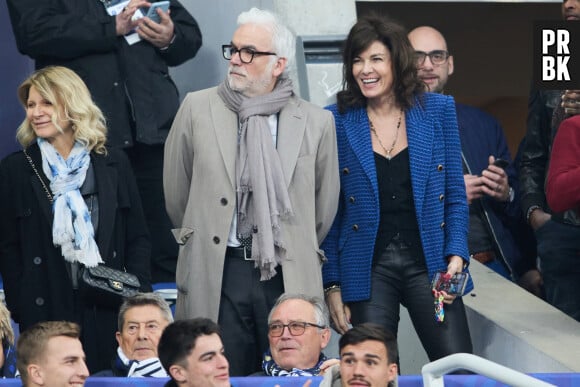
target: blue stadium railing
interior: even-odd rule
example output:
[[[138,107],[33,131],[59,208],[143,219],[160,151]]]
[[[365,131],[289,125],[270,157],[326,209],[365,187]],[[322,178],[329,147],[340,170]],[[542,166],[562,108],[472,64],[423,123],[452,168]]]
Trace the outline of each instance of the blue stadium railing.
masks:
[[[310,378],[304,377],[232,377],[232,387],[271,387],[278,385],[281,387],[301,387]],[[161,387],[166,383],[167,379],[163,378],[158,379],[152,378],[88,378],[86,384],[87,387],[113,387],[118,386],[131,387]],[[503,387],[507,385],[479,375],[445,375],[444,379],[446,387],[461,387],[468,386],[491,387]],[[580,374],[574,373],[561,373],[555,374],[532,374],[530,375],[560,387],[580,387]],[[422,377],[419,375],[406,375],[398,377],[399,387],[423,387]],[[21,381],[18,379],[0,379],[0,386],[21,386]],[[317,387],[322,379],[321,377],[313,377],[311,387]]]

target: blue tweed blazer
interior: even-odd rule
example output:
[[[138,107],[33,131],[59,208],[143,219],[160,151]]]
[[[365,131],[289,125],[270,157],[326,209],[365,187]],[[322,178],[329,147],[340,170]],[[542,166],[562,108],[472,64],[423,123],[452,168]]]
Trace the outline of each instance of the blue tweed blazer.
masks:
[[[430,279],[438,270],[446,270],[448,255],[459,255],[468,263],[467,235],[468,231],[468,209],[461,162],[461,149],[453,97],[427,93],[417,98],[413,107],[406,111],[406,125],[409,148],[410,168],[414,202],[423,249]],[[328,259],[323,268],[323,280],[325,284],[340,282],[343,302],[367,300],[370,296],[370,280],[374,246],[379,224],[379,193],[368,119],[365,108],[352,109],[343,114],[339,113],[335,104],[326,108],[333,113],[336,125],[341,185],[339,208],[332,227],[322,245]],[[474,287],[470,280],[465,291],[469,291]]]

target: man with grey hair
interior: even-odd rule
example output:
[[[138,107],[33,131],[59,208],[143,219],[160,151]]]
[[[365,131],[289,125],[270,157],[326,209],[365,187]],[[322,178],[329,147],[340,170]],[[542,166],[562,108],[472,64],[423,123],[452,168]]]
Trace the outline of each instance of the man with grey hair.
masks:
[[[270,376],[313,376],[322,375],[331,366],[338,363],[339,359],[328,359],[322,352],[329,342],[331,335],[329,327],[329,312],[325,303],[320,297],[312,297],[301,294],[291,294],[285,293],[278,298],[268,317],[268,336],[270,348],[264,355],[262,364],[263,374]]]
[[[116,337],[118,343],[117,354],[112,362],[112,369],[100,372],[93,376],[160,377],[168,377],[158,358],[157,348],[162,333],[166,326],[173,322],[173,316],[169,304],[157,293],[141,293],[125,299],[119,310],[118,323],[118,330]]]
[[[334,122],[330,113],[297,97],[287,73],[295,54],[294,36],[273,13],[253,8],[238,16],[238,26],[230,42],[222,46],[224,58],[229,61],[227,79],[217,87],[188,94],[180,107],[165,145],[164,184],[168,213],[175,227],[174,234],[181,245],[176,278],[178,294],[175,316],[180,319],[204,316],[217,321],[223,328],[222,338],[233,376],[250,374],[258,370],[262,354],[267,348],[267,316],[277,297],[285,291],[300,292],[313,296],[322,296],[321,264],[324,257],[319,245],[328,232],[337,209],[339,187],[338,166]]]

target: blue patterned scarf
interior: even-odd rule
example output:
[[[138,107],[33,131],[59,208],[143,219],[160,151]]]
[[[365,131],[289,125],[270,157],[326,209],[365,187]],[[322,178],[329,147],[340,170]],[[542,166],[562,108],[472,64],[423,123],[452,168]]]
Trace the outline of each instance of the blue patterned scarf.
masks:
[[[7,342],[5,340],[2,344],[4,348],[4,364],[0,370],[0,377],[5,378],[11,378],[18,377],[19,375],[16,365],[16,354],[15,347]]]
[[[79,190],[85,179],[87,170],[90,164],[90,156],[88,150],[80,143],[76,141],[66,161],[48,141],[38,137],[37,141],[41,151],[43,163],[43,170],[50,182],[50,188],[53,194],[53,242],[55,246],[60,246],[63,257],[69,262],[79,262],[88,267],[93,267],[103,262],[94,238],[94,231],[86,204]]]
[[[317,376],[320,372],[320,367],[328,358],[321,352],[319,359],[317,363],[314,367],[307,369],[300,369],[294,368],[290,371],[283,369],[278,365],[277,365],[272,357],[270,350],[268,349],[264,354],[262,364],[262,368],[266,375],[271,376]]]

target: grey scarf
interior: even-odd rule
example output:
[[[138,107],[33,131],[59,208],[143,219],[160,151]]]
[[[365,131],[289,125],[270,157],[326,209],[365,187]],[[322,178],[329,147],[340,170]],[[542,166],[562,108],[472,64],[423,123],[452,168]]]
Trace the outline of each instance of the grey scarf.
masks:
[[[236,178],[238,209],[238,233],[244,237],[252,236],[252,257],[261,272],[261,280],[268,280],[277,274],[275,268],[282,262],[286,254],[286,249],[279,220],[292,214],[292,209],[279,157],[273,143],[268,123],[268,116],[278,113],[288,102],[293,93],[291,79],[281,78],[271,93],[250,98],[230,88],[226,79],[218,88],[218,94],[228,108],[237,114],[240,123],[239,134],[239,144],[236,165]]]

